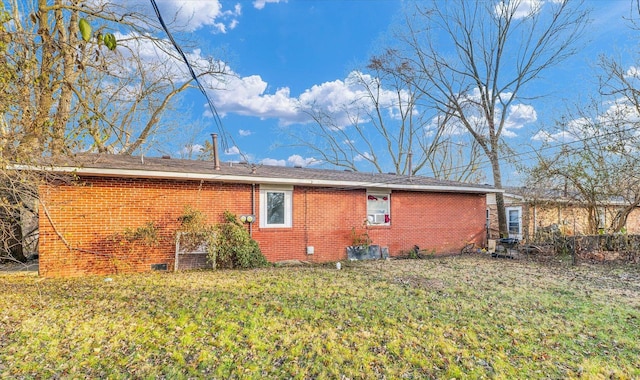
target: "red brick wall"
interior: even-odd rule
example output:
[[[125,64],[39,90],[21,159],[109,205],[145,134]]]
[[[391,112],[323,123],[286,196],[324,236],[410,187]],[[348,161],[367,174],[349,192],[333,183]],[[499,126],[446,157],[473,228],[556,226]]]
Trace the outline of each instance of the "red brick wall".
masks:
[[[405,192],[392,192],[391,197],[391,210],[392,227],[379,234],[386,237],[386,241],[392,255],[401,250],[409,250],[416,244],[422,249],[435,250],[436,254],[449,253],[459,253],[461,248],[468,242],[474,242],[479,246],[484,245],[486,238],[486,196],[481,194],[429,193]]]
[[[82,178],[77,185],[41,186],[40,235],[40,275],[53,277],[149,271],[152,264],[166,263],[170,271],[174,267],[174,239],[179,217],[187,205],[203,212],[211,223],[220,222],[223,211],[228,210],[238,215],[252,213],[251,185],[213,183],[194,181],[100,178]],[[259,228],[259,219],[253,224],[252,233],[268,260],[273,262],[294,259],[321,262],[338,261],[346,258],[345,247],[352,242],[352,227],[361,233],[366,215],[366,190],[343,190],[296,186],[293,193],[293,228]],[[440,253],[456,252],[468,241],[473,240],[480,244],[484,242],[485,195],[393,191],[391,197],[391,226],[379,227],[369,226],[367,230],[374,243],[388,247],[393,256],[416,245]],[[160,245],[152,247],[139,245],[132,248],[112,240],[115,233],[123,233],[126,228],[134,229],[153,221],[159,226]],[[255,213],[259,217],[259,186],[255,188]],[[314,246],[314,255],[306,255],[306,246]]]
[[[150,180],[101,178],[84,178],[76,186],[47,186],[40,189],[41,206],[40,211],[40,274],[44,276],[79,276],[87,274],[99,274],[149,271],[152,264],[165,263],[172,269],[175,251],[174,235],[179,223],[177,219],[188,205],[205,213],[211,223],[221,222],[222,213],[227,209],[239,214],[251,214],[251,185],[234,185],[193,181]],[[159,226],[160,243],[157,247],[138,246],[131,252],[128,246],[112,241],[115,233],[122,234],[126,228],[135,229],[153,221]]]

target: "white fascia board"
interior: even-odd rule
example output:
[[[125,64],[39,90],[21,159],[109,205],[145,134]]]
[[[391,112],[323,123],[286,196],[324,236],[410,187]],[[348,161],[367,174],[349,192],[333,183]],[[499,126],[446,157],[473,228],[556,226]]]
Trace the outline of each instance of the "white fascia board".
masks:
[[[12,168],[18,170],[33,170],[81,175],[88,175],[106,177],[149,178],[183,180],[195,180],[216,181],[232,183],[283,185],[297,185],[360,188],[371,188],[416,191],[473,193],[490,193],[505,192],[500,189],[491,189],[468,186],[450,186],[399,184],[374,182],[324,180],[320,179],[298,179],[251,176],[226,175],[211,173],[199,173],[122,169],[67,167],[41,167],[17,165]]]
[[[507,197],[515,199],[521,201],[525,201],[526,199],[525,197],[520,195],[509,193],[507,193],[503,191],[505,197]]]

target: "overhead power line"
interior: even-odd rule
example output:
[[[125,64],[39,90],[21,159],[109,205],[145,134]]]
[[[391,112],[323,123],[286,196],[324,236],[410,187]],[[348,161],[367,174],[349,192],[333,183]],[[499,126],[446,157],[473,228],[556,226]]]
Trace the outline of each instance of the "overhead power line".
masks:
[[[521,163],[529,159],[533,159],[540,155],[540,152],[548,151],[581,143],[601,138],[638,130],[638,127],[634,126],[629,127],[621,130],[608,132],[598,135],[592,135],[566,142],[560,142],[556,144],[546,146],[521,152],[517,152],[507,155],[501,156],[501,160],[510,160],[515,163]],[[460,174],[466,169],[467,165],[462,165],[450,168],[449,174]],[[478,161],[477,163],[480,168],[487,168],[491,163],[487,157]]]
[[[217,128],[222,140],[223,149],[228,149],[229,146],[226,140],[226,134],[220,117],[215,106],[197,76],[193,68],[182,49],[176,41],[166,25],[155,0],[150,0],[159,22],[176,50],[180,55],[187,67],[191,76],[206,99],[215,122]]]

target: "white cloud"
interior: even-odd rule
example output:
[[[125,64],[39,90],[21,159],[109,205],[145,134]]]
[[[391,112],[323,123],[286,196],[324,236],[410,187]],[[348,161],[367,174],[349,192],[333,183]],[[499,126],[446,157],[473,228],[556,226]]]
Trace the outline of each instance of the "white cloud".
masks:
[[[232,146],[224,151],[224,154],[227,155],[238,155],[241,153],[238,147],[236,146]]]
[[[555,142],[568,142],[573,140],[570,134],[566,131],[561,131],[556,133],[552,133],[548,131],[542,130],[535,134],[531,139],[535,141],[540,141],[548,143]]]
[[[630,78],[640,78],[640,68],[633,66],[631,66],[627,71],[625,77]]]
[[[284,160],[280,160],[268,158],[266,158],[262,160],[261,159],[260,164],[264,165],[275,166],[286,166],[286,161]]]
[[[231,10],[225,10],[220,0],[204,0],[192,1],[186,0],[163,0],[157,2],[158,8],[165,22],[169,25],[171,29],[183,32],[192,32],[201,28],[210,27],[214,33],[225,33],[229,27],[231,29],[236,26],[238,22],[237,18],[242,14],[242,8],[239,2]],[[118,15],[122,15],[132,12],[138,12],[144,14],[154,21],[156,18],[155,12],[148,1],[140,0],[93,0],[94,4],[103,9],[104,13],[113,12]]]
[[[260,164],[264,165],[275,166],[292,166],[305,167],[319,164],[323,161],[318,160],[314,158],[303,158],[302,156],[294,154],[286,159],[278,160],[279,159],[266,158],[260,161]]]
[[[167,39],[153,39],[133,32],[128,34],[114,33],[120,46],[118,54],[113,56],[113,61],[109,63],[111,72],[116,76],[125,76],[135,71],[141,63],[145,73],[147,81],[160,79],[180,82],[192,78],[183,60],[175,55],[175,49]],[[211,62],[207,57],[203,56],[200,49],[196,49],[190,52],[184,52],[196,73],[208,69],[213,65],[224,68],[225,64],[220,61]],[[131,52],[135,52],[135,58]]]
[[[238,134],[243,137],[249,136],[253,134],[254,133],[250,130],[239,129]]]
[[[367,88],[372,89],[374,93],[380,84],[378,78],[353,70],[344,80],[337,80],[316,85],[302,93],[298,99],[302,107],[306,109],[320,109],[332,115],[337,124],[335,127],[340,128],[352,124],[353,118],[357,116],[360,122],[368,121],[368,113],[374,111],[374,105]],[[387,111],[390,117],[395,118],[399,117],[397,102],[397,92],[381,88],[378,93],[378,101],[382,109]]]
[[[529,105],[519,103],[508,106],[504,127],[501,133],[505,137],[517,137],[516,131],[523,128],[527,124],[534,123],[537,119],[537,113],[534,107]],[[464,110],[466,121],[480,134],[487,134],[487,122],[483,112],[479,105],[481,102],[480,91],[475,87],[471,93],[460,96],[460,102]],[[447,122],[446,128],[446,134],[450,136],[459,136],[468,134],[467,128],[457,119],[453,118],[448,120],[442,115],[436,115],[431,121],[429,125],[425,127],[425,133],[427,136],[432,135],[440,128],[442,123]],[[497,124],[502,116],[501,110],[498,107],[494,113],[495,121]],[[505,100],[511,97],[512,93],[503,93],[499,96]]]
[[[508,109],[508,113],[503,131],[503,136],[508,137],[517,137],[515,130],[521,129],[525,124],[534,123],[537,119],[537,114],[533,106],[521,104],[510,105]]]
[[[291,98],[289,88],[278,89],[274,94],[266,94],[267,84],[260,76],[256,75],[241,77],[233,75],[222,79],[209,77],[208,86],[217,90],[208,92],[222,117],[228,113],[259,117],[263,119],[270,118],[300,122],[305,119],[300,117],[298,107],[295,98]]]
[[[258,9],[260,10],[264,8],[267,3],[274,3],[287,2],[287,0],[255,0],[253,3],[254,8]]]
[[[593,129],[593,122],[587,118],[577,118],[579,119],[568,120],[562,130],[557,130],[552,132],[543,130],[536,133],[531,139],[535,141],[540,141],[548,143],[568,143],[589,137],[595,132]]]
[[[182,148],[179,152],[181,156],[188,156],[194,153],[199,153],[203,151],[204,150],[204,146],[199,144],[194,144],[190,145],[187,145]]]
[[[369,152],[365,152],[361,154],[358,154],[354,159],[355,162],[365,161],[369,161],[373,159],[373,157]]]
[[[314,159],[316,158],[304,158],[299,155],[291,155],[287,160],[288,163],[292,166],[298,166],[305,167],[319,164],[322,162],[319,160]]]
[[[608,108],[601,114],[597,118],[597,122],[599,123],[611,125],[632,124],[636,124],[640,122],[640,115],[636,107],[625,98],[621,98],[611,102]]]
[[[231,30],[237,24],[237,19],[241,14],[241,8],[240,4],[236,4],[232,10],[223,10],[223,6],[219,0],[194,1],[176,0],[165,1],[158,1],[158,6],[165,20],[175,20],[175,25],[171,25],[178,28],[182,31],[191,32],[204,27],[213,27],[213,32],[226,33],[228,25]]]
[[[343,80],[335,80],[312,86],[297,97],[292,96],[288,87],[279,88],[273,93],[267,93],[268,83],[258,75],[254,75],[242,77],[230,71],[230,76],[223,78],[209,78],[205,87],[217,89],[209,92],[220,116],[224,116],[229,113],[253,117],[277,119],[282,126],[311,123],[314,119],[309,115],[316,112],[329,115],[335,124],[329,126],[339,130],[353,124],[356,120],[360,123],[367,123],[375,107],[366,88],[375,89],[379,86],[378,79],[354,70]],[[505,137],[517,136],[515,131],[538,119],[534,107],[523,104],[515,104],[509,107],[505,127],[503,132]],[[477,89],[465,96],[468,107],[467,118],[480,131],[487,126],[482,112],[474,108],[481,97]],[[398,93],[381,87],[378,92],[378,102],[391,118],[399,118]],[[450,135],[459,135],[466,134],[466,129],[459,123],[449,122]],[[401,101],[406,101],[408,95],[401,92]],[[437,116],[433,121],[432,126],[437,126]],[[501,97],[509,97],[508,92]],[[245,136],[241,131],[240,136]]]
[[[509,14],[513,14],[513,17],[517,19],[523,18],[538,13],[544,4],[544,0],[522,0],[518,1],[510,0],[502,0],[495,6],[494,10],[497,15]]]
[[[210,92],[219,113],[223,116],[228,113],[258,117],[262,119],[271,118],[278,119],[280,124],[285,126],[297,123],[308,123],[313,121],[307,112],[321,111],[332,116],[336,123],[335,128],[342,128],[351,124],[357,115],[360,122],[366,122],[368,118],[367,113],[373,111],[373,105],[364,86],[365,83],[375,87],[377,79],[369,75],[354,71],[343,80],[336,80],[312,86],[297,97],[292,96],[288,87],[279,88],[272,94],[267,93],[268,83],[257,75],[242,77],[235,74],[222,80],[215,78],[210,79],[208,86],[217,90]],[[393,91],[381,89],[379,101],[383,108],[386,108],[391,117],[398,117],[397,94]]]

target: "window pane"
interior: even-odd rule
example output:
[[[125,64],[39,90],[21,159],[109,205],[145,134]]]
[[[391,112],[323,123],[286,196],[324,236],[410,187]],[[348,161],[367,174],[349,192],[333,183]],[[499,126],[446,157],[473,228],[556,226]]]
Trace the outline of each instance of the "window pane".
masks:
[[[285,203],[284,205],[285,196],[284,192],[267,192],[267,224],[285,224]]]
[[[509,210],[509,216],[508,214],[509,222],[508,220],[509,228],[509,233],[517,234],[520,232],[519,223],[519,211],[517,210]]]
[[[390,224],[390,198],[389,194],[375,194],[367,193],[367,219],[370,224]]]

